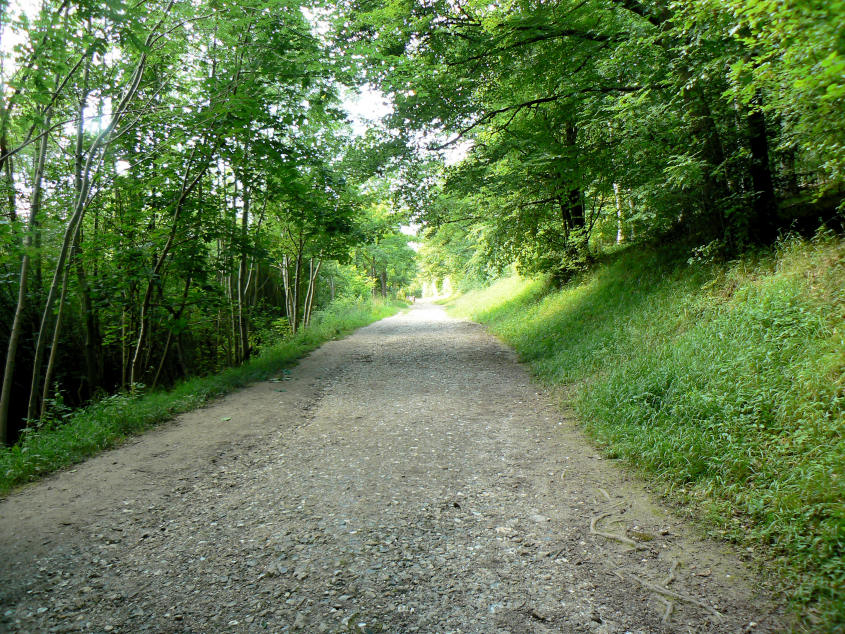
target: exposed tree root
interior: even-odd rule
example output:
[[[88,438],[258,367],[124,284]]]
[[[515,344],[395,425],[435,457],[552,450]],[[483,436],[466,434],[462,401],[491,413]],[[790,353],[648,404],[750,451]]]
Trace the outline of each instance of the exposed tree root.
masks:
[[[628,577],[638,582],[639,584],[657,594],[696,605],[704,609],[720,622],[724,620],[723,616],[712,607],[690,596],[659,587],[640,578],[635,575],[628,573]]]
[[[661,596],[657,596],[658,600],[662,602],[665,606],[665,610],[663,616],[661,620],[663,624],[667,624],[670,621],[672,613],[674,609],[674,602]]]
[[[662,623],[666,624],[669,623],[675,605],[673,601],[658,594],[658,599],[662,601],[665,605],[665,610],[662,619]],[[668,577],[664,580],[662,585],[667,588],[669,584],[676,579],[675,572],[679,565],[678,560],[674,560],[671,566]]]
[[[612,514],[611,512],[605,512],[593,517],[590,522],[590,534],[601,536],[630,546],[636,549],[641,549],[645,547],[639,544],[638,544],[633,540],[625,536],[601,531],[597,530],[596,526],[600,520]]]
[[[664,580],[662,584],[664,587],[669,585],[673,581],[676,579],[675,572],[679,565],[679,560],[674,560],[670,569],[669,576]]]

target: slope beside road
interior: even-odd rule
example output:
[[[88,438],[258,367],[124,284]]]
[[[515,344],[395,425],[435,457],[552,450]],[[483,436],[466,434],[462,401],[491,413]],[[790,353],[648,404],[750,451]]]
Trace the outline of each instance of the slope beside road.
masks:
[[[18,631],[205,632],[209,631],[412,632],[767,632],[785,628],[784,616],[766,594],[765,580],[727,546],[700,538],[621,467],[603,458],[531,379],[510,350],[475,324],[451,319],[437,306],[420,303],[407,312],[372,325],[315,351],[288,375],[240,391],[69,470],[22,489],[0,503],[0,630]]]

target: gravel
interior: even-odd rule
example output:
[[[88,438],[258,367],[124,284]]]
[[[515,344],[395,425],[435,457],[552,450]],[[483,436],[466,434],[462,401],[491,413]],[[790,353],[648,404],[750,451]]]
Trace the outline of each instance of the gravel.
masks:
[[[768,596],[765,571],[744,561],[750,555],[702,538],[623,467],[602,457],[545,391],[533,383],[513,352],[475,324],[451,319],[437,306],[419,303],[410,310],[321,347],[279,380],[254,385],[73,468],[18,491],[0,504],[0,631],[207,632],[211,631],[396,632],[768,632],[789,628],[782,609]]]

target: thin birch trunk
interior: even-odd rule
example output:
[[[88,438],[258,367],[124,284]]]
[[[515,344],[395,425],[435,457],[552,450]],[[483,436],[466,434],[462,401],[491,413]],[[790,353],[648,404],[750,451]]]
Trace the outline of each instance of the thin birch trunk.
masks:
[[[617,227],[616,244],[619,244],[625,241],[624,228],[624,217],[623,206],[620,191],[620,187],[618,183],[614,182],[613,185],[617,217]]]
[[[116,108],[112,120],[91,144],[82,172],[81,189],[75,201],[72,214],[65,229],[59,254],[52,280],[45,303],[35,349],[27,419],[34,419],[38,407],[41,379],[41,368],[48,334],[53,327],[52,320],[53,308],[70,247],[75,238],[87,205],[92,181],[92,172],[95,163],[101,159],[100,153],[108,147],[113,131],[126,113],[139,88],[146,64],[147,54],[143,52],[136,66],[126,92]],[[150,46],[155,32],[164,20],[162,19],[148,36],[145,45]],[[173,0],[168,5],[167,11],[172,8]]]
[[[2,390],[0,394],[0,444],[10,441],[8,419],[17,351],[23,328],[23,318],[26,308],[28,277],[33,232],[37,225],[40,214],[43,191],[42,184],[49,136],[45,135],[40,140],[33,183],[32,201],[28,226],[24,238],[18,297],[8,345],[3,378]],[[49,113],[45,123],[49,128],[50,116]]]
[[[250,355],[250,349],[248,337],[248,327],[245,301],[246,303],[247,267],[247,246],[249,215],[250,195],[249,188],[244,184],[243,191],[243,205],[241,223],[241,236],[242,242],[237,281],[238,323],[243,352],[242,361],[248,360]]]
[[[60,336],[62,319],[66,302],[67,289],[70,270],[65,270],[62,282],[62,287],[58,306],[58,310],[51,344],[50,353],[45,373],[39,411],[39,421],[42,420],[46,412],[46,406],[49,396],[50,389],[60,342],[59,340]],[[27,425],[32,423],[28,420]]]
[[[285,296],[285,306],[286,314],[292,332],[295,332],[296,325],[294,320],[293,297],[290,281],[290,273],[289,269],[290,265],[290,258],[286,253],[283,257],[281,269]]]
[[[322,263],[319,259],[314,265],[314,258],[311,258],[309,264],[310,268],[309,283],[308,291],[306,296],[304,312],[304,326],[307,327],[310,325],[314,299],[316,292],[316,284],[319,272]]]
[[[303,240],[301,236],[300,237],[295,267],[295,272],[293,288],[293,298],[292,302],[293,306],[293,320],[296,325],[294,328],[294,333],[298,332],[299,320],[299,297],[301,282],[303,248]]]

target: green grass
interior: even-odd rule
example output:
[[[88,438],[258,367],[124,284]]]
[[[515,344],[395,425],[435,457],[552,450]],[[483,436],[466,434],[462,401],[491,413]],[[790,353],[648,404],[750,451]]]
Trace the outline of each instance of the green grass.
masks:
[[[685,505],[718,535],[763,550],[779,569],[786,590],[801,609],[806,627],[814,631],[845,629],[845,332],[845,242],[828,237],[809,242],[793,240],[782,243],[775,252],[747,257],[727,265],[681,263],[655,251],[629,250],[613,255],[593,272],[559,290],[550,289],[544,279],[509,278],[456,299],[450,310],[481,322],[513,346],[543,382],[565,387],[586,429],[610,456],[623,458],[660,479],[671,497]]]
[[[347,334],[353,330],[393,314],[405,304],[397,302],[343,301],[316,315],[309,328],[301,330],[295,337],[268,347],[244,365],[227,369],[217,374],[189,379],[166,391],[156,391],[140,395],[117,394],[75,412],[65,422],[28,431],[15,446],[0,448],[0,494],[5,494],[15,486],[80,461],[100,451],[119,444],[126,436],[139,433],[178,414],[197,408],[212,399],[253,382],[268,378],[327,341]]]

